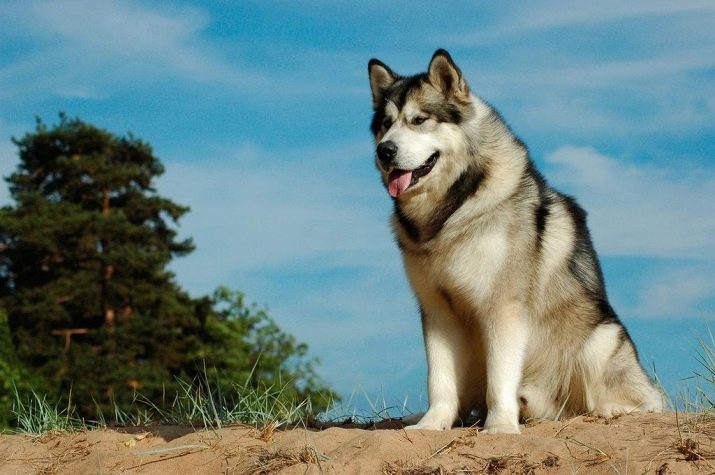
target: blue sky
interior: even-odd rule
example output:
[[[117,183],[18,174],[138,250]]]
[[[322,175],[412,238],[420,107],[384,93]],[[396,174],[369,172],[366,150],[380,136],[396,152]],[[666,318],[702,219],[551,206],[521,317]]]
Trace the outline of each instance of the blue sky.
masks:
[[[32,129],[36,115],[53,124],[60,110],[120,134],[130,131],[151,143],[167,170],[157,184],[161,193],[193,209],[181,222],[181,235],[193,237],[198,250],[172,265],[181,284],[196,296],[223,284],[244,290],[249,299],[268,306],[279,324],[308,343],[322,362],[322,375],[341,392],[384,396],[389,405],[408,398],[413,408],[424,401],[425,366],[417,311],[387,224],[391,203],[374,169],[368,125],[371,113],[366,61],[375,56],[405,74],[424,70],[435,48],[446,47],[463,70],[472,89],[498,108],[530,149],[536,164],[556,187],[577,197],[586,210],[614,307],[630,329],[646,366],[653,364],[670,391],[695,368],[696,337],[715,316],[715,28],[715,5],[712,1],[444,2],[413,1],[408,3],[292,1],[190,2],[0,0],[0,175],[9,175],[19,162],[10,139]],[[1,184],[0,203],[10,202],[6,185]]]

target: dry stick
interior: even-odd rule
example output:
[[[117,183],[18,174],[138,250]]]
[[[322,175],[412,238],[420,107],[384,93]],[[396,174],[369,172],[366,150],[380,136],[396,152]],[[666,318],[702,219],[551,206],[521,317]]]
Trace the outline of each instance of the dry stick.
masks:
[[[685,439],[684,441],[679,420],[677,407],[675,411],[676,420],[676,424],[678,431],[680,442],[680,447],[686,447],[687,450],[687,445]],[[705,457],[698,453],[693,450],[689,450],[692,454],[699,458],[697,460],[701,460],[708,464],[711,468],[715,468]],[[691,440],[693,439],[688,439]]]
[[[677,408],[676,407],[675,413],[676,421],[676,425],[678,432],[681,444],[683,443],[683,439],[679,421],[678,412]]]
[[[644,471],[642,472],[643,474],[647,473],[650,469],[651,464],[655,461],[655,459],[659,457],[669,451],[672,450],[672,447],[666,447],[666,448],[659,452],[651,458],[651,459],[646,466]]]
[[[151,464],[155,463],[169,460],[182,457],[196,452],[188,451],[183,453],[175,455],[169,457],[161,458],[155,460],[149,461],[130,467],[124,470],[130,470],[145,466]]]
[[[564,425],[558,430],[556,432],[553,436],[555,438],[575,420],[575,418],[572,418]]]
[[[456,442],[461,436],[458,436],[453,439],[449,442],[440,448],[436,450],[433,454],[428,457],[425,461],[429,460],[434,457],[438,455]]]
[[[414,442],[412,440],[409,436],[406,429],[403,426],[402,430],[403,434],[408,441],[414,446]]]
[[[565,444],[571,456],[575,459],[584,462],[601,463],[606,460],[611,459],[611,456],[606,453],[602,450],[597,448],[592,447],[576,439],[568,436],[565,440]],[[569,440],[590,450],[594,451],[600,455],[596,459],[588,460],[579,458],[573,455],[568,444]]]
[[[136,452],[135,455],[140,456],[149,456],[169,452],[186,449],[190,450],[193,449],[199,449],[204,450],[210,448],[208,445],[202,444],[188,444],[185,445],[155,449],[150,449],[142,451]]]

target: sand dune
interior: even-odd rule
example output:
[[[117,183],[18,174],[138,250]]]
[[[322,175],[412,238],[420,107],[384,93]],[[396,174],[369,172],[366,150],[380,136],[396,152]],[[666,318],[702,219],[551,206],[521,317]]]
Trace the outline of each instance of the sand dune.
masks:
[[[67,434],[50,434],[39,437],[0,435],[0,474],[43,473],[134,473],[157,474],[232,473],[341,473],[427,474],[456,473],[599,473],[620,474],[715,473],[715,416],[686,414],[661,414],[633,414],[610,419],[579,417],[565,421],[545,421],[526,424],[521,435],[486,435],[473,428],[459,428],[444,432],[404,431],[399,421],[386,421],[369,428],[348,424],[318,428],[264,429],[236,426],[210,431],[174,426],[152,426],[141,428],[117,428]]]

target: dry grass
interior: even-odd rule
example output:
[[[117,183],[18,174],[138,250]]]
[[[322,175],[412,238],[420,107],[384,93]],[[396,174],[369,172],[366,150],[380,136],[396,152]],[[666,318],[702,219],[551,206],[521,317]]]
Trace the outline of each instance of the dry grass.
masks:
[[[382,473],[385,475],[445,475],[449,473],[441,466],[434,467],[423,463],[417,463],[401,460],[397,461],[391,462],[386,462],[383,464]]]
[[[278,423],[276,421],[272,421],[264,426],[260,431],[259,439],[267,443],[271,443],[273,440],[276,428],[278,427]]]
[[[558,457],[546,460],[540,464],[530,464],[521,456],[510,456],[494,457],[486,459],[482,459],[480,463],[473,466],[464,465],[457,468],[447,469],[440,465],[434,466],[427,464],[414,463],[406,461],[384,462],[382,472],[385,475],[451,475],[474,474],[485,474],[516,473],[528,475],[535,473],[536,469],[541,468],[554,468],[558,467]]]
[[[450,433],[424,433],[395,430],[368,431],[361,429],[344,429],[325,431],[301,428],[284,430],[275,422],[262,427],[234,426],[222,429],[222,433],[162,430],[158,428],[126,432],[107,430],[105,438],[102,433],[49,435],[38,437],[6,436],[4,453],[0,447],[0,466],[20,468],[36,473],[68,473],[76,468],[96,467],[98,471],[126,470],[160,474],[194,465],[198,471],[210,466],[213,473],[338,473],[346,468],[390,475],[474,474],[597,473],[715,473],[715,414],[678,414],[677,424],[674,413],[659,415],[629,415],[609,421],[581,417],[565,422],[569,431],[558,431],[560,424],[549,422],[533,425],[520,436],[484,436],[468,429],[456,429]]]
[[[68,444],[64,443],[61,438],[57,438],[55,442],[46,455],[31,457],[6,457],[3,462],[21,462],[25,465],[32,466],[38,474],[45,475],[60,473],[62,469],[68,462],[89,456],[92,448],[96,443],[89,443],[86,438],[81,438]],[[44,443],[50,442],[52,438],[46,439]],[[34,443],[40,443],[36,439]]]
[[[299,464],[316,465],[320,468],[321,462],[331,460],[314,447],[307,445],[298,450],[288,450],[266,451],[260,454],[256,462],[256,467],[251,473],[256,475],[274,473],[279,471],[284,468]]]
[[[678,438],[672,445],[672,449],[677,453],[683,456],[684,461],[692,462],[697,466],[703,465],[713,472],[715,472],[715,415],[709,412],[704,412],[699,414],[686,417],[680,416],[676,412],[676,422],[678,430]]]
[[[572,437],[567,437],[564,442],[568,451],[572,458],[589,466],[597,465],[609,461],[613,457],[601,449],[590,446]],[[580,449],[580,454],[574,454],[574,452],[569,444],[569,441]]]

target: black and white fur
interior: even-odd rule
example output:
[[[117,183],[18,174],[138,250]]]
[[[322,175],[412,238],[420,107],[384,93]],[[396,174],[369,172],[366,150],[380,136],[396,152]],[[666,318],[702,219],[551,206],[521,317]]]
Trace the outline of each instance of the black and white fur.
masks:
[[[371,128],[377,144],[377,166],[395,204],[392,224],[409,281],[420,305],[428,365],[429,409],[411,429],[447,429],[474,411],[485,414],[484,429],[489,433],[519,433],[519,418],[551,418],[588,413],[607,417],[636,410],[661,411],[663,400],[640,365],[633,341],[608,302],[600,267],[586,224],[586,213],[572,198],[551,188],[535,168],[523,143],[512,133],[499,114],[483,100],[472,94],[461,72],[444,49],[436,51],[426,73],[403,78],[375,58],[368,63],[374,113]]]

